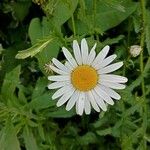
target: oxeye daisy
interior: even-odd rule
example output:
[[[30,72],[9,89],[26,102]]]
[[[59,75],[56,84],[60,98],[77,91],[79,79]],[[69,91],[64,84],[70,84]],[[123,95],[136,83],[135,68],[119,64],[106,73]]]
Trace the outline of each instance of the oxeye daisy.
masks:
[[[50,89],[59,89],[53,94],[52,99],[58,99],[57,104],[58,107],[66,103],[66,109],[67,111],[71,110],[75,105],[76,109],[76,114],[82,115],[85,111],[85,114],[90,114],[93,107],[95,111],[100,112],[100,110],[107,111],[107,104],[113,105],[114,103],[113,99],[119,100],[122,97],[113,89],[123,89],[126,87],[123,83],[127,82],[127,78],[122,76],[111,74],[110,73],[120,68],[123,64],[123,62],[118,62],[110,65],[117,56],[116,54],[111,55],[106,57],[109,51],[110,47],[105,46],[96,57],[96,43],[89,52],[87,41],[83,38],[81,41],[81,47],[75,39],[73,42],[73,48],[74,58],[72,55],[65,47],[61,48],[67,60],[64,65],[58,60],[54,58],[52,60],[53,64],[48,66],[59,75],[48,76],[48,80],[53,81],[53,83],[49,84],[48,87]]]

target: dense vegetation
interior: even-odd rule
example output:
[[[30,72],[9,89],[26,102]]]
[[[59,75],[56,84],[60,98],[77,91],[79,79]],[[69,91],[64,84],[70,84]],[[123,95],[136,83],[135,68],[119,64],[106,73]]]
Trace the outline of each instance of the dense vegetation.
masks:
[[[129,0],[32,0],[4,0],[0,2],[0,90],[0,150],[81,150],[146,150],[150,149],[150,69],[150,0],[141,0],[137,1]],[[120,101],[115,101],[115,106],[110,106],[107,112],[93,112],[89,115],[77,116],[74,110],[67,112],[64,107],[56,108],[56,101],[52,101],[51,97],[54,91],[47,89],[48,80],[47,76],[54,73],[44,68],[45,64],[49,63],[53,57],[57,57],[60,61],[64,61],[64,57],[61,50],[62,45],[66,47],[72,52],[72,42],[75,38],[80,42],[83,37],[87,38],[90,48],[97,42],[97,47],[96,51],[98,52],[106,45],[110,45],[111,49],[111,53],[116,53],[118,57],[116,61],[124,61],[124,67],[115,73],[128,77],[128,81],[126,89],[119,92],[122,98]],[[130,50],[131,45],[139,45],[142,50],[139,56],[134,57]]]

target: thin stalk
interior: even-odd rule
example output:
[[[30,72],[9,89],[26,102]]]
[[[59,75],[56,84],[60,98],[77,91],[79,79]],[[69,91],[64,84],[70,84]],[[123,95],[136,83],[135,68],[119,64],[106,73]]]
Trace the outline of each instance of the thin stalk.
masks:
[[[142,27],[141,38],[140,45],[142,49],[140,56],[140,67],[141,75],[142,75],[144,70],[143,55],[145,38],[145,34],[146,20],[146,11],[145,4],[145,0],[140,0],[141,9],[142,17]],[[145,87],[144,78],[142,78],[142,83],[141,85],[143,97],[144,102],[143,107],[143,111],[142,115],[143,121],[142,125],[143,129],[143,136],[144,137],[146,133],[147,127],[147,107],[146,102],[145,91]],[[147,149],[147,143],[145,139],[143,138],[144,147],[145,150]]]
[[[141,38],[140,45],[142,49],[140,56],[140,69],[142,75],[144,69],[143,58],[144,45],[145,37],[145,30],[146,22],[145,7],[145,0],[140,0],[141,4],[142,18],[142,29]],[[145,89],[144,78],[142,81],[142,91],[144,98],[145,96]]]
[[[73,29],[74,37],[76,36],[76,30],[75,25],[74,16],[73,14],[71,18],[72,20],[72,25]]]

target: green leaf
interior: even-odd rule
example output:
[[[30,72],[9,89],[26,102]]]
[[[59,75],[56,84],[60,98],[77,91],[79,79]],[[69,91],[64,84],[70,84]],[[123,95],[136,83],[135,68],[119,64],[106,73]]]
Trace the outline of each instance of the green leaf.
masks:
[[[133,91],[134,89],[135,88],[141,84],[139,83],[141,83],[143,78],[146,77],[144,78],[148,77],[149,74],[148,74],[150,67],[149,63],[150,65],[150,58],[148,58],[148,59],[145,66],[144,71],[143,71],[141,76],[140,74],[140,76],[136,78],[137,79],[133,81],[127,88],[129,91]]]
[[[150,12],[148,9],[146,12],[146,19],[147,23],[146,26],[146,30],[145,28],[146,32],[145,31],[146,34],[146,44],[148,52],[149,56],[150,54]]]
[[[29,7],[31,6],[31,1],[25,1],[23,2],[13,2],[11,8],[12,6],[13,14],[13,15],[17,20],[22,21],[23,21],[24,17],[25,18],[29,11]]]
[[[27,150],[39,150],[38,146],[36,142],[36,140],[33,134],[31,129],[27,126],[25,126],[23,130],[23,139],[24,137],[25,146]]]
[[[43,51],[42,51],[36,55],[37,60],[38,59],[41,70],[43,70],[43,66],[50,61],[53,57],[57,57],[59,50],[59,44],[60,42],[56,36],[52,35],[52,30],[50,26],[50,20],[49,20],[46,18],[44,16],[41,22],[39,18],[36,18],[32,19],[29,27],[29,36],[31,40],[32,45],[33,44],[37,43],[38,40],[41,40],[48,36],[52,36],[50,37],[55,38],[50,42],[48,43],[46,47],[45,47]]]
[[[9,98],[13,97],[14,93],[15,90],[20,81],[19,79],[20,73],[20,69],[21,69],[20,65],[18,66],[11,71],[12,72],[7,73],[3,82],[2,88],[1,91],[2,95],[6,97],[4,98]]]
[[[28,31],[29,35],[32,45],[36,44],[38,41],[39,40],[41,40],[47,36],[49,36],[51,33],[50,23],[47,19],[46,17],[43,17],[41,21],[39,18],[33,18],[30,23]]]
[[[10,120],[9,118],[6,123],[6,125],[1,132],[0,139],[0,149],[3,150],[21,150],[20,147],[20,146],[19,142],[17,138],[17,134],[15,129],[11,121]]]
[[[101,6],[97,8],[98,10],[97,9],[96,20],[96,26],[101,29],[100,30],[104,32],[105,31],[111,28],[116,26],[122,22],[124,20],[132,13],[136,10],[137,5],[129,0],[125,0],[122,2],[122,6],[123,6],[125,11],[124,12],[117,10],[113,8],[110,9],[110,7],[105,5],[102,1],[98,3],[98,6]],[[119,0],[118,0],[118,4],[119,2]]]
[[[129,0],[123,0],[121,4],[122,8],[124,8],[124,11],[121,11],[109,5],[108,6],[106,0],[104,1],[96,1],[95,11],[91,6],[93,5],[93,1],[87,1],[85,4],[85,8],[79,9],[78,16],[78,17],[75,22],[76,23],[76,27],[77,33],[81,35],[81,33],[83,34],[83,26],[85,26],[84,29],[84,30],[87,29],[85,33],[84,31],[84,34],[93,33],[97,32],[98,33],[102,33],[118,25],[123,21],[136,10],[137,6],[137,4],[138,3],[132,2]],[[116,0],[115,4],[116,3],[120,4],[120,0]],[[83,23],[84,25],[80,25]],[[81,7],[83,7],[82,4]]]
[[[97,139],[95,134],[92,132],[87,132],[86,134],[80,137],[78,137],[78,141],[80,144],[81,145],[86,145],[94,143],[96,143]]]
[[[56,102],[51,100],[52,92],[46,92],[45,90],[47,82],[48,81],[44,78],[39,78],[37,82],[36,86],[33,91],[32,95],[32,99],[31,102],[26,105],[28,108],[29,110],[29,108],[32,109],[39,110],[47,108],[53,106],[55,106]]]
[[[106,128],[108,129],[100,130],[96,131],[97,134],[101,136],[111,135],[112,131],[112,128]]]
[[[61,0],[59,0],[56,2],[57,3],[52,5],[51,2],[49,2],[48,7],[49,7],[48,10],[45,11],[49,13],[51,10],[55,9],[54,10],[51,15],[50,20],[50,21],[53,25],[59,27],[60,29],[60,26],[64,24],[73,14],[73,13],[75,10],[77,6],[78,2],[78,0],[65,0],[67,1]],[[53,6],[54,5],[56,6]]]
[[[19,51],[17,55],[16,56],[17,59],[24,59],[28,57],[32,57],[36,55],[36,54],[40,52],[51,42],[52,42],[53,38],[49,38],[51,39],[42,40],[37,43],[31,47],[25,50]]]
[[[32,94],[32,99],[34,99],[40,96],[44,93],[47,83],[47,79],[45,78],[39,78],[37,81],[37,82]]]
[[[67,118],[71,117],[75,115],[75,112],[73,110],[69,111],[65,110],[65,108],[56,108],[56,110],[52,111],[47,113],[47,116],[55,118]]]
[[[55,106],[56,102],[51,100],[51,96],[53,95],[46,93],[33,99],[32,100],[31,102],[27,104],[28,109],[31,108],[32,109],[39,110],[47,108],[53,106]]]

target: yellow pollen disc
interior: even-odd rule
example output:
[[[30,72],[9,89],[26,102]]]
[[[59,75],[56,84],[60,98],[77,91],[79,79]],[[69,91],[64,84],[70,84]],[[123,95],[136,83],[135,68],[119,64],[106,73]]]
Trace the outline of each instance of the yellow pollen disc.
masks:
[[[88,65],[83,65],[79,66],[72,71],[71,77],[71,81],[74,87],[80,91],[88,91],[92,89],[97,85],[98,77],[97,71],[92,67]]]

